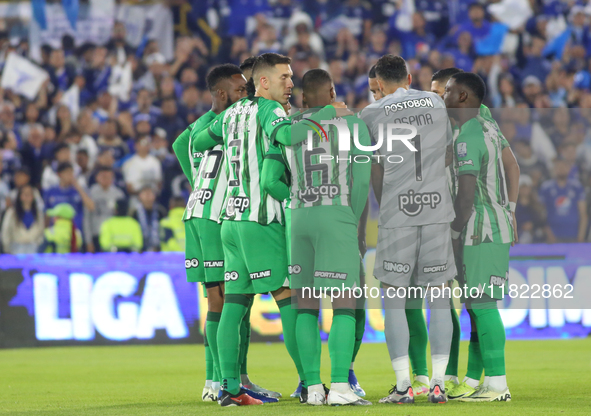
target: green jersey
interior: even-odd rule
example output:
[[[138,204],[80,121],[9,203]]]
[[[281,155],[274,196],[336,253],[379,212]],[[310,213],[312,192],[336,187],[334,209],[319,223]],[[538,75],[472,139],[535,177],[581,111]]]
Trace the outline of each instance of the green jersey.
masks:
[[[307,139],[292,146],[284,146],[279,144],[271,147],[266,157],[281,161],[289,169],[291,186],[290,197],[287,201],[287,208],[293,209],[325,205],[334,206],[351,206],[351,196],[353,183],[352,168],[353,159],[359,163],[371,163],[371,153],[360,149],[355,145],[353,133],[357,131],[359,144],[369,147],[371,143],[367,126],[355,116],[342,118],[334,118],[332,122],[339,122],[346,123],[348,133],[347,137],[340,137],[337,126],[330,124],[325,124],[321,128],[315,125],[310,125],[306,132]],[[315,111],[309,111],[296,114],[291,117],[294,123],[310,117]]]
[[[189,215],[188,218],[201,218],[219,222],[227,185],[227,178],[224,166],[223,150],[221,145],[217,145],[202,154],[196,151],[192,147],[191,151],[196,161],[201,155],[200,162],[196,162],[198,168],[194,180],[194,189],[189,199],[185,215]],[[218,115],[213,119],[206,125],[199,129],[194,128],[191,134],[191,144],[194,143],[193,139],[205,128],[212,124],[216,120],[223,120],[225,111]]]
[[[452,196],[452,199],[454,202],[457,195],[458,182],[457,180],[458,172],[457,161],[455,155],[453,151],[454,155],[452,163],[448,166],[447,173],[449,189]],[[489,122],[493,123],[497,127],[498,133],[500,137],[502,148],[510,147],[510,145],[502,133],[496,122],[492,116],[492,114],[489,108],[482,103],[479,112],[479,117]],[[453,129],[454,131],[454,145],[459,133],[459,129],[456,125]]]
[[[469,246],[492,242],[501,244],[513,242],[513,235],[511,215],[508,206],[508,195],[504,170],[501,157],[503,146],[502,137],[496,124],[481,117],[471,119],[462,125],[454,147],[457,166],[459,176],[467,174],[473,175],[477,177],[474,204],[474,209],[466,227],[465,245]]]
[[[266,225],[274,221],[284,222],[283,211],[280,203],[262,190],[261,183],[261,176],[264,158],[274,138],[274,134],[279,126],[292,124],[282,107],[278,102],[260,97],[251,97],[241,99],[230,107],[222,118],[215,119],[209,128],[209,135],[222,146],[224,167],[227,177],[227,185],[224,202],[220,215],[223,220],[238,221],[251,221]]]

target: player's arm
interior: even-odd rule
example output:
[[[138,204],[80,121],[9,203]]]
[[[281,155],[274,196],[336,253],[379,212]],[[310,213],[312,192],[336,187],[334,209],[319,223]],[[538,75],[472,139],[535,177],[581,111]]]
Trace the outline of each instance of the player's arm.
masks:
[[[212,148],[219,144],[223,144],[223,132],[222,128],[223,124],[223,119],[225,112],[222,112],[216,117],[207,129],[204,129],[195,136],[193,140],[193,149],[197,152],[203,152]]]
[[[383,183],[384,169],[382,165],[378,163],[371,165],[371,182],[374,193],[379,206],[381,206],[381,200]]]
[[[191,184],[191,188],[193,188],[192,177],[192,168],[190,159],[189,154],[190,129],[186,128],[182,134],[177,137],[172,146],[174,152],[181,166],[183,172]]]
[[[363,258],[367,250],[366,241],[366,231],[367,221],[369,213],[369,200],[367,200],[359,221],[358,228],[358,244],[360,253],[362,258]]]
[[[510,210],[512,214],[514,241],[512,245],[518,242],[517,223],[515,213],[519,190],[519,185],[520,169],[517,161],[511,149],[508,145],[502,149],[502,161],[506,177],[508,191]]]
[[[449,119],[448,118],[447,125],[447,138],[446,142],[447,144],[445,158],[445,167],[448,167],[453,161],[453,135],[454,135],[451,123]]]
[[[358,221],[359,221],[365,208],[367,201],[371,176],[371,152],[358,149],[357,146],[353,146],[351,152],[353,154],[352,163],[352,184],[351,203],[353,211]],[[352,131],[354,124],[358,124],[359,143],[364,146],[370,146],[371,142],[367,126],[361,120],[357,119],[353,123],[349,122],[349,127]],[[366,155],[370,160],[364,162],[364,158],[360,158],[359,162],[354,160],[356,155]]]
[[[584,198],[584,194],[582,192],[583,198],[579,200],[577,204],[578,208],[579,216],[579,222],[577,242],[584,242],[586,237],[588,221],[587,210],[587,204]]]
[[[273,197],[275,200],[282,201],[290,197],[290,189],[282,180],[286,167],[281,150],[278,146],[271,145],[268,152],[265,157],[263,164],[262,179],[261,179],[263,190]]]

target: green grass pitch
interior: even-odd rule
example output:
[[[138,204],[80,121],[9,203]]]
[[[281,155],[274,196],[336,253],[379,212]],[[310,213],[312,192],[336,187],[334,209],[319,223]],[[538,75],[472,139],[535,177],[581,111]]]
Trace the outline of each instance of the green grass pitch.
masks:
[[[385,344],[363,344],[355,367],[358,378],[374,405],[369,407],[314,408],[300,404],[289,396],[296,386],[297,376],[283,344],[252,344],[249,353],[249,372],[252,379],[260,385],[281,391],[285,398],[276,404],[238,408],[222,408],[214,403],[203,403],[200,398],[204,379],[204,353],[202,345],[156,346],[81,347],[0,350],[0,414],[21,415],[215,415],[219,414],[262,415],[428,415],[478,416],[497,415],[591,415],[591,339],[560,341],[507,341],[507,373],[513,401],[509,403],[466,404],[453,402],[441,405],[428,404],[423,396],[413,405],[381,405],[376,402],[386,394],[394,380]],[[323,345],[323,379],[329,382],[329,363],[327,347]],[[467,354],[467,341],[461,344],[460,374],[465,373]]]

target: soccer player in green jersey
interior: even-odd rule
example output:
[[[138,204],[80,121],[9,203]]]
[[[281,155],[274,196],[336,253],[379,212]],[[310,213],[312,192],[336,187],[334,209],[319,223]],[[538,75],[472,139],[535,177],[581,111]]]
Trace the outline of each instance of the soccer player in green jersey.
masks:
[[[210,169],[208,165],[219,163],[220,149],[214,149],[203,154],[192,150],[193,137],[202,130],[207,128],[216,116],[224,111],[232,104],[246,95],[246,80],[238,66],[227,64],[213,68],[207,76],[207,84],[212,96],[213,108],[188,127],[173,143],[173,149],[191,186],[192,192],[183,218],[186,230],[186,257],[185,264],[188,282],[203,282],[207,294],[208,308],[205,332],[206,362],[206,383],[202,396],[203,401],[217,401],[219,386],[219,362],[217,350],[217,334],[223,303],[223,252],[221,246],[219,215],[219,209],[216,211],[214,194],[224,196],[225,190],[225,178],[218,170]],[[198,169],[203,159],[202,170]],[[202,244],[207,240],[208,244]]]
[[[356,299],[340,292],[341,288],[360,287],[360,267],[358,258],[357,225],[367,199],[370,176],[370,153],[353,146],[352,150],[339,151],[339,142],[346,140],[351,143],[356,123],[360,144],[370,146],[369,133],[364,123],[354,116],[333,120],[342,123],[345,134],[341,135],[337,126],[325,124],[323,130],[310,128],[307,141],[288,147],[272,146],[266,156],[263,172],[263,188],[278,200],[287,199],[286,218],[286,233],[291,275],[291,287],[297,289],[299,312],[297,322],[298,347],[307,382],[302,392],[301,401],[311,405],[322,405],[326,403],[325,390],[320,378],[320,336],[318,324],[319,300],[311,296],[311,289],[338,288],[340,293],[332,297],[334,315],[329,337],[329,350],[331,358],[331,387],[327,403],[334,405],[368,405],[372,403],[358,397],[350,387],[348,374],[354,349],[356,328],[355,309]],[[305,74],[302,81],[303,101],[308,110],[291,117],[295,120],[304,120],[316,110],[332,103],[336,95],[330,74],[322,69],[312,69]],[[286,168],[290,174],[291,191],[282,179]]]
[[[459,134],[453,145],[458,168],[458,191],[454,206],[456,217],[451,225],[455,257],[462,253],[463,279],[468,288],[468,295],[464,300],[476,326],[485,374],[484,382],[473,393],[463,396],[458,400],[469,402],[498,401],[511,401],[511,395],[507,386],[505,367],[505,330],[495,301],[501,299],[508,279],[509,259],[509,249],[514,239],[513,227],[504,169],[502,163],[502,141],[496,124],[479,117],[479,110],[486,93],[485,83],[478,75],[471,73],[459,73],[452,76],[446,85],[444,98],[450,117],[454,119],[459,127]]]
[[[240,323],[254,294],[271,292],[279,307],[283,328],[285,344],[302,379],[303,375],[295,338],[295,324],[298,310],[291,308],[291,290],[285,286],[287,279],[287,262],[285,244],[284,218],[281,203],[264,192],[260,184],[264,156],[273,140],[285,144],[292,144],[292,137],[299,137],[306,129],[306,123],[291,124],[282,106],[288,103],[293,85],[289,57],[268,53],[258,57],[253,70],[253,78],[257,94],[240,100],[228,109],[224,115],[217,118],[208,129],[198,134],[195,140],[197,151],[204,151],[222,143],[228,185],[220,216],[222,220],[222,239],[225,261],[225,291],[224,305],[218,333],[218,349],[223,382],[223,391],[219,403],[223,406],[233,406],[249,404],[261,404],[248,399],[240,389],[237,365],[240,340]],[[351,114],[343,103],[336,103],[322,110],[315,116],[319,121],[335,117],[337,107],[343,115]]]
[[[456,400],[475,391],[479,384],[483,369],[477,332],[471,315],[470,315],[472,326],[470,337],[468,364],[468,371],[463,381],[459,384],[458,373],[459,347],[461,334],[459,318],[452,304],[453,334],[452,345],[449,362],[446,372],[446,387],[449,391],[447,396],[451,400]],[[512,214],[514,237],[513,245],[517,240],[517,230],[514,205],[517,201],[520,171],[517,161],[506,139],[502,136],[502,163],[506,176],[510,207]],[[431,91],[443,96],[447,82],[454,74],[464,72],[457,68],[447,68],[436,72],[432,78]],[[457,166],[453,164],[448,167],[448,177],[452,196],[455,200],[457,189]],[[479,116],[492,123],[496,124],[489,109],[481,103]],[[459,130],[457,125],[454,129],[457,137]],[[423,346],[426,351],[426,338]],[[454,158],[453,153],[449,156]]]

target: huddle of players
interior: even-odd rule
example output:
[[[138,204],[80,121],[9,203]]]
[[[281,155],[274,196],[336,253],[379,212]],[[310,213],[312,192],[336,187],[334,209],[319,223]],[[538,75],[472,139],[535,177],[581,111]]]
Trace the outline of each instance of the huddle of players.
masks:
[[[213,69],[207,79],[214,103],[213,108],[178,137],[173,147],[193,188],[184,218],[187,230],[186,267],[189,281],[204,281],[208,298],[206,340],[211,356],[207,379],[223,380],[219,402],[223,406],[261,404],[281,395],[253,384],[246,375],[246,353],[248,348],[248,314],[254,294],[271,292],[280,308],[285,343],[300,377],[300,401],[315,405],[368,405],[351,369],[361,342],[366,318],[363,306],[345,295],[333,300],[334,315],[328,343],[332,363],[331,388],[328,393],[321,381],[318,300],[305,297],[303,287],[360,287],[362,272],[358,257],[357,226],[365,208],[370,180],[381,204],[378,254],[374,273],[384,287],[446,284],[456,276],[453,251],[457,259],[463,250],[466,273],[484,277],[485,271],[480,261],[485,251],[460,249],[460,232],[468,222],[466,247],[478,248],[479,241],[500,246],[495,249],[502,269],[506,244],[506,270],[494,270],[495,276],[507,276],[508,249],[503,228],[497,225],[501,214],[511,228],[502,165],[494,163],[500,157],[503,138],[488,112],[488,121],[478,110],[484,96],[484,83],[474,74],[453,75],[446,91],[446,107],[463,109],[451,115],[456,123],[463,125],[455,144],[454,166],[458,172],[455,221],[443,171],[446,169],[441,151],[453,143],[453,134],[443,101],[431,93],[409,90],[411,79],[403,59],[388,54],[377,61],[375,80],[370,76],[370,89],[377,95],[376,82],[383,97],[354,117],[343,103],[334,103],[334,86],[328,72],[313,69],[303,76],[303,100],[307,109],[289,118],[285,111],[292,89],[290,59],[276,54],[261,54],[251,71],[254,87],[247,98],[246,80],[236,66],[223,65]],[[430,402],[446,402],[447,396],[471,401],[511,400],[504,376],[504,330],[490,292],[489,304],[472,306],[471,316],[477,332],[490,331],[500,322],[503,342],[498,336],[493,345],[471,342],[471,356],[478,354],[482,363],[478,375],[457,384],[457,353],[454,374],[447,362],[454,332],[455,349],[459,346],[459,326],[449,298],[439,298],[431,305],[433,376],[430,385],[426,371],[426,336],[422,345],[409,345],[409,331],[427,333],[421,310],[406,307],[407,300],[385,297],[386,337],[398,384],[379,402],[408,403],[414,401],[414,394],[428,393]],[[334,139],[344,126],[349,132],[358,131],[359,143],[367,147],[380,133],[375,128],[385,121],[383,107],[401,101],[428,99],[443,111],[433,112],[438,122],[419,129],[414,140],[422,157],[411,170],[417,185],[409,190],[408,168],[400,169],[401,165],[352,163],[345,153],[370,157],[371,153],[351,146],[352,150],[339,150]],[[401,190],[411,194],[440,191],[437,213],[409,220],[398,202]],[[204,400],[215,400],[219,386],[211,383],[204,390]],[[470,379],[478,384],[484,366],[486,379],[480,388],[467,391]],[[505,211],[491,221],[488,204]],[[390,264],[411,264],[399,274]],[[410,383],[409,355],[417,378]],[[388,153],[403,154],[397,142]],[[461,388],[467,390],[455,397],[452,392]],[[331,119],[333,124],[323,127],[319,123]],[[325,192],[336,184],[338,192]]]

